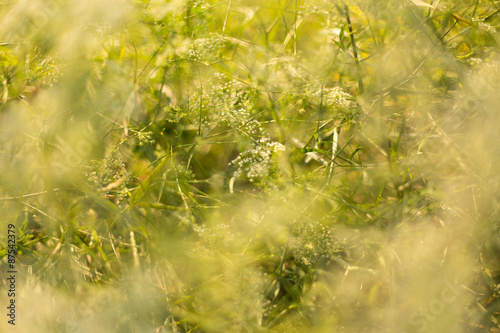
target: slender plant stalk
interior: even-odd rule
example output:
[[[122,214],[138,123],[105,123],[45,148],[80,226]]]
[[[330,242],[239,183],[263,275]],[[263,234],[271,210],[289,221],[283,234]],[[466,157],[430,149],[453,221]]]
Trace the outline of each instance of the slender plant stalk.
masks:
[[[347,4],[344,5],[344,10],[348,26],[349,33],[351,41],[351,44],[353,51],[354,60],[356,65],[357,73],[357,77],[359,89],[359,94],[362,94],[364,91],[364,87],[362,79],[357,48],[354,35],[351,21]]]
[[[294,57],[297,53],[297,38],[296,34],[297,28],[297,19],[298,15],[297,6],[297,0],[295,0],[294,17]]]
[[[232,0],[230,0],[228,6],[228,7],[225,18],[222,31],[222,35],[224,35],[229,14],[232,2]]]

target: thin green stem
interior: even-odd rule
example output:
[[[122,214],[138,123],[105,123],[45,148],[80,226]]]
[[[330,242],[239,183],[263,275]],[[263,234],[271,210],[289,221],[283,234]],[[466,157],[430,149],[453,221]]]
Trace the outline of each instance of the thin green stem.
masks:
[[[348,5],[346,3],[344,6],[344,10],[348,26],[349,33],[351,41],[352,50],[357,72],[357,77],[359,90],[359,94],[363,94],[364,90],[364,86],[363,84],[360,66],[359,61],[358,52],[357,48],[353,31],[352,24],[349,13]]]
[[[222,31],[222,35],[224,35],[229,14],[232,2],[232,0],[230,0],[228,6],[228,7],[225,18]]]

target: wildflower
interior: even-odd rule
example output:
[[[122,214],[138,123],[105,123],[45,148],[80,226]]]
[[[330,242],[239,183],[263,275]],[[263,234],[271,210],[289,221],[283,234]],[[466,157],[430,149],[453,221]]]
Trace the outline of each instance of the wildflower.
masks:
[[[191,60],[201,62],[209,62],[221,57],[222,51],[228,43],[222,36],[216,33],[212,33],[206,37],[195,39],[194,41],[183,56]]]
[[[293,245],[293,254],[296,261],[303,266],[310,268],[320,261],[330,261],[337,253],[341,251],[342,247],[339,241],[334,237],[329,228],[315,221],[310,222],[301,222],[295,230],[292,241]]]
[[[318,91],[313,94],[313,100],[317,103],[321,103],[324,109],[331,113],[335,116],[345,118],[351,121],[358,113],[358,108],[356,103],[353,97],[349,94],[344,91],[339,87],[335,87],[333,88],[328,88]]]
[[[275,142],[270,142],[269,138],[265,137],[260,139],[253,149],[247,151],[242,153],[229,164],[236,166],[237,170],[235,173],[235,177],[243,176],[253,183],[258,183],[266,180],[276,172],[276,165],[273,156],[274,153],[285,150],[285,148],[281,143]]]
[[[110,195],[114,197],[119,201],[125,200],[128,192],[127,185],[130,176],[126,169],[125,164],[122,160],[117,149],[112,149],[107,152],[104,159],[100,161],[93,160],[88,168],[90,170],[86,173],[86,177],[89,183],[95,188],[103,192],[103,195]]]

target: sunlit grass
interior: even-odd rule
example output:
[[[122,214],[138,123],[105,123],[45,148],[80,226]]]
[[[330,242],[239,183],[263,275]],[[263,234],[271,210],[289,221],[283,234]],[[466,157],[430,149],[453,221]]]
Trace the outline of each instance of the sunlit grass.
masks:
[[[131,1],[52,1],[10,1],[1,4],[0,49],[0,181],[2,285],[9,287],[7,225],[16,226],[16,327],[9,324],[4,314],[0,327],[4,332],[499,332],[499,309],[498,158],[498,11],[493,1],[353,1],[345,3],[326,1]],[[1,303],[7,305],[11,299],[2,287]]]

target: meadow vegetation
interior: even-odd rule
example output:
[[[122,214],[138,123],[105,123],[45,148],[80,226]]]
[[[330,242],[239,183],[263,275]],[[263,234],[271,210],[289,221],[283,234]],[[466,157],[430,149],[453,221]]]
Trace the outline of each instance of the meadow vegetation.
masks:
[[[1,332],[480,332],[500,332],[500,174],[496,168],[500,163],[500,67],[499,48],[500,2],[491,0],[357,0],[347,1],[307,0],[129,0],[7,0],[0,2],[0,284],[8,286],[7,225],[15,224],[18,278],[16,327],[9,325],[2,310]],[[1,308],[9,302],[2,287]]]

